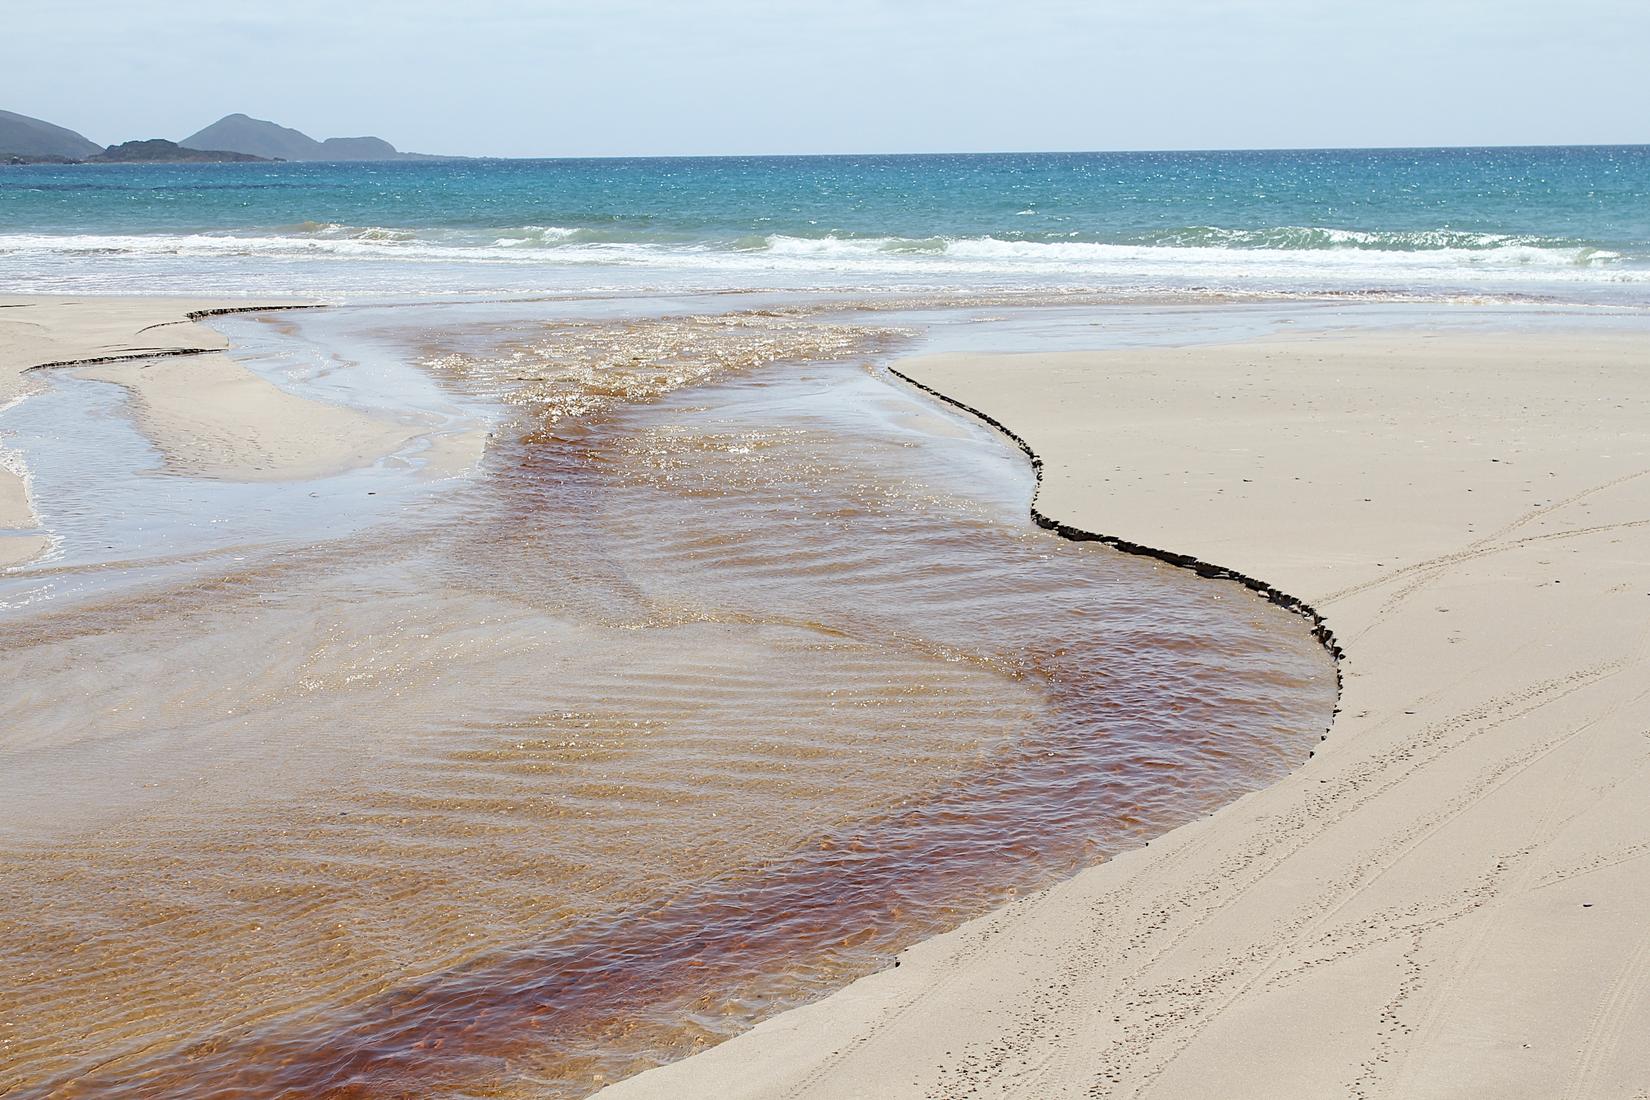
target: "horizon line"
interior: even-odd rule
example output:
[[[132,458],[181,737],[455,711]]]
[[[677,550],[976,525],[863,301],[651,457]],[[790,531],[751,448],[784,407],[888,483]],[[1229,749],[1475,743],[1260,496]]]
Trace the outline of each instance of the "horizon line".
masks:
[[[266,157],[250,164],[401,164],[441,161],[506,161],[537,162],[650,160],[657,161],[786,159],[904,158],[1042,156],[1179,155],[1289,153],[1503,152],[1507,151],[1614,149],[1650,149],[1650,141],[1622,142],[1430,145],[1266,146],[1055,149],[1034,149],[748,153],[582,153],[560,154],[447,154],[395,148],[406,160],[291,160]],[[168,162],[132,162],[129,166],[167,166]],[[57,167],[71,167],[80,162],[71,162]]]
[[[764,152],[628,153],[579,153],[469,154],[427,153],[394,145],[399,153],[443,159],[484,160],[616,160],[633,159],[660,160],[861,157],[1024,156],[1057,155],[1164,154],[1328,152],[1481,151],[1650,147],[1650,139],[1635,141],[1531,142],[1493,143],[1301,145],[1167,146],[1119,148],[1066,148],[947,150]],[[214,121],[238,114],[293,130],[288,124],[258,119],[245,112],[232,112]],[[289,161],[285,163],[327,163],[322,161]],[[180,144],[184,139],[162,138]],[[389,141],[378,134],[366,135]]]
[[[1301,152],[1497,151],[1550,149],[1650,148],[1650,141],[1623,142],[1541,142],[1504,144],[1235,146],[1179,147],[958,150],[935,150],[755,153],[602,153],[564,154],[432,154],[403,151],[443,159],[492,160],[656,160],[863,157],[1020,156],[1143,154],[1161,153],[1176,154]]]

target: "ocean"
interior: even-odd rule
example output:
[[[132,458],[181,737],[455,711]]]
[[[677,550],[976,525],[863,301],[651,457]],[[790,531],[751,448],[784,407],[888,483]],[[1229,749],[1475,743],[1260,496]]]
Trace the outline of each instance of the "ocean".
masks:
[[[1346,294],[1379,297],[1543,299],[1606,304],[1637,302],[1650,286],[1650,146],[1524,148],[460,161],[451,162],[0,167],[0,289],[23,292],[293,293],[354,302],[425,296],[770,289],[835,291],[1293,295]]]

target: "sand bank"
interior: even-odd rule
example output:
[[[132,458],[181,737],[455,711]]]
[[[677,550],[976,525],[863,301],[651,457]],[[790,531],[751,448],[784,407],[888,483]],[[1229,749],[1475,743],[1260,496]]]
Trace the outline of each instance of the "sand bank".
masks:
[[[244,308],[231,303],[171,298],[104,298],[0,297],[0,407],[39,388],[45,370],[72,370],[78,376],[119,384],[129,392],[133,415],[173,472],[231,480],[278,480],[315,478],[370,463],[402,446],[419,432],[413,427],[288,393],[223,353],[228,343],[222,335],[190,319],[192,315]],[[0,539],[0,567],[31,559],[47,546],[29,500],[26,472],[14,455],[0,467],[0,530],[23,532]]]
[[[1295,1097],[1644,1097],[1649,1081],[1650,953],[1650,495],[1650,348],[1642,336],[1543,330],[1499,333],[1337,334],[1218,347],[1028,356],[958,356],[907,361],[901,371],[1017,431],[1046,463],[1037,508],[1055,520],[1219,563],[1271,583],[1319,608],[1347,651],[1342,712],[1315,758],[1283,782],[1060,885],[912,949],[892,968],[695,1057],[637,1077],[604,1097]]]

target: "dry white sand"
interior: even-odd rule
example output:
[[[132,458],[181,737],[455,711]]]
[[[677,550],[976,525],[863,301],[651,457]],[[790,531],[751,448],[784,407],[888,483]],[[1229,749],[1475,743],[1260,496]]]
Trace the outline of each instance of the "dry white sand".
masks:
[[[1512,333],[1339,334],[1219,347],[1029,356],[957,356],[904,363],[911,377],[1004,422],[1047,461],[1038,508],[1059,521],[1223,564],[1269,582],[1321,609],[1347,651],[1342,712],[1315,758],[1287,779],[1204,820],[906,952],[901,964],[699,1055],[615,1086],[603,1097],[1434,1097],[1645,1098],[1650,1091],[1650,692],[1650,344],[1641,336],[1531,330]]]
[[[278,480],[315,478],[369,463],[402,447],[419,432],[416,428],[286,392],[220,352],[228,344],[222,335],[189,319],[191,312],[243,307],[233,303],[166,298],[73,298],[69,297],[0,297],[0,408],[39,389],[43,369],[74,370],[77,375],[120,384],[130,393],[132,414],[174,472],[232,480]],[[0,466],[0,529],[26,533],[0,538],[0,567],[30,560],[48,545],[44,533],[27,533],[38,526],[27,491],[26,471],[0,438],[0,454],[10,459]]]

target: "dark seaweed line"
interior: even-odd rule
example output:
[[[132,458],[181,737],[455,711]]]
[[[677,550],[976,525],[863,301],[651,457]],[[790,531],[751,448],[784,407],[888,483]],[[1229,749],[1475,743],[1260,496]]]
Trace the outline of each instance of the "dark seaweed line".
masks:
[[[23,369],[22,374],[34,371],[100,365],[113,363],[220,353],[226,350],[221,348],[182,348],[174,347],[68,360],[37,363]],[[318,304],[289,304],[285,305],[257,305],[234,307],[221,307],[187,311],[182,318],[182,322],[196,322],[211,317],[247,313],[326,308]],[[181,322],[173,321],[145,327],[138,332]]]
[[[213,317],[240,314],[283,311],[324,309],[329,307],[324,303],[287,303],[205,308],[186,312],[185,317],[188,321],[194,322]]]
[[[73,360],[55,361],[35,364],[25,368],[22,373],[43,370],[89,366],[122,362],[219,353],[224,349],[216,348],[160,348],[141,352],[83,358]]]
[[[1015,444],[1029,459],[1036,478],[1029,509],[1030,517],[1037,526],[1074,542],[1098,542],[1128,554],[1152,558],[1211,579],[1235,581],[1275,604],[1312,622],[1312,635],[1330,655],[1335,669],[1337,706],[1334,713],[1338,715],[1343,683],[1341,667],[1344,652],[1323,614],[1305,600],[1279,589],[1267,582],[1230,568],[1207,562],[1193,556],[1142,544],[1115,535],[1093,532],[1067,524],[1043,513],[1037,506],[1043,482],[1044,461],[1023,437],[995,417],[921,382],[892,366],[887,366],[889,373],[922,392],[964,412],[989,426]]]

